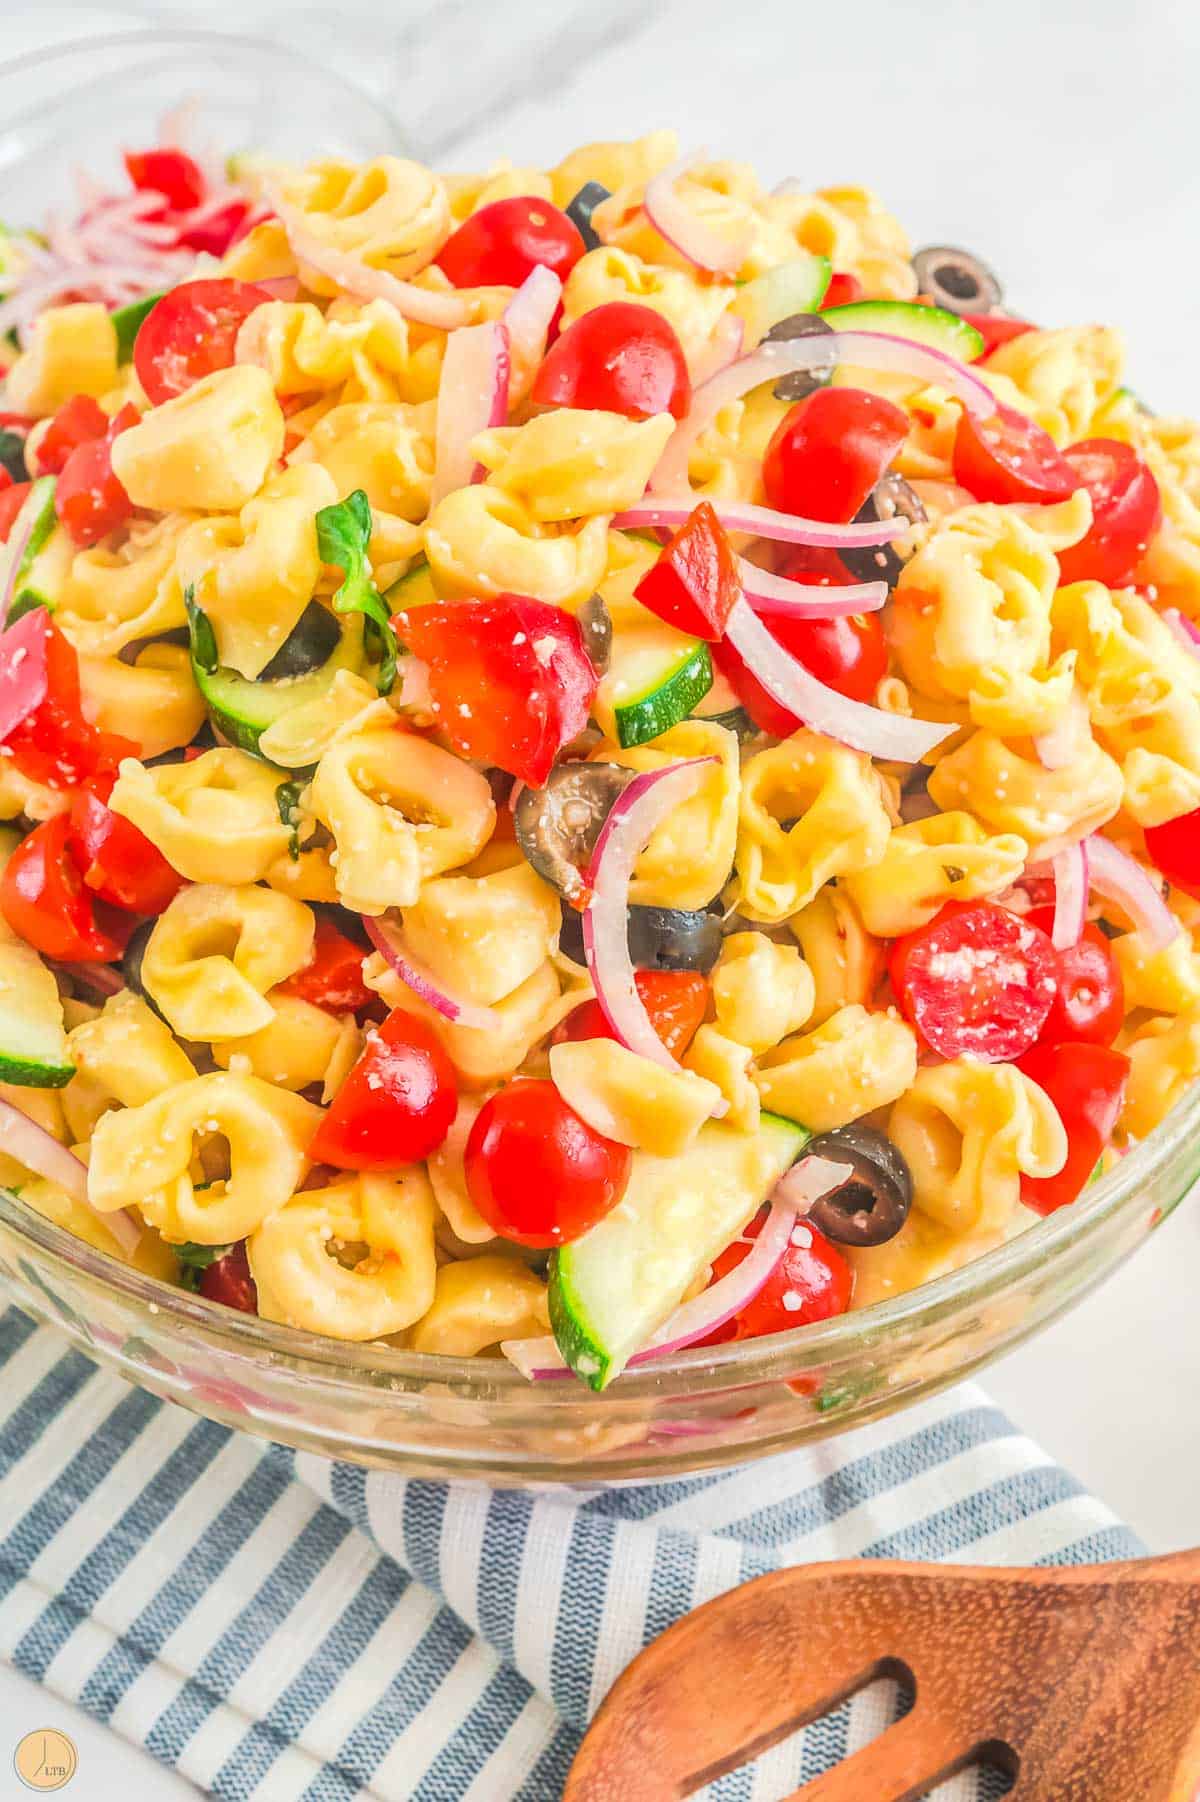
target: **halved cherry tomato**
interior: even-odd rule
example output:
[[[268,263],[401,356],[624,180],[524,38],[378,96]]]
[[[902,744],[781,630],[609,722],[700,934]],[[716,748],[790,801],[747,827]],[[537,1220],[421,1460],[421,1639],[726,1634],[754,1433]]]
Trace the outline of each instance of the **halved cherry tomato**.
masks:
[[[611,301],[584,313],[564,331],[550,349],[537,374],[531,395],[535,404],[609,411],[640,420],[666,411],[681,419],[691,405],[691,382],[683,349],[671,324],[653,309],[633,302]]]
[[[742,594],[735,557],[725,532],[710,502],[701,501],[660,552],[658,560],[639,581],[634,590],[636,598],[660,619],[686,633],[714,642],[722,639],[730,612]]]
[[[986,1061],[1013,1061],[1037,1041],[1056,996],[1058,984],[1056,954],[1048,935],[1012,912],[984,901],[970,904],[947,904],[929,925],[894,941],[888,963],[897,1004],[925,1042],[945,1059],[970,1055]]]
[[[286,992],[332,1012],[356,1012],[376,1000],[378,996],[363,982],[362,967],[368,952],[338,930],[331,920],[318,915],[312,954],[309,963],[279,986]]]
[[[443,1142],[457,1112],[457,1090],[453,1066],[431,1028],[417,1016],[396,1007],[379,1026],[367,1031],[365,1048],[336,1095],[309,1148],[310,1159],[344,1169],[385,1171],[423,1160]]]
[[[0,740],[26,777],[56,788],[71,788],[104,772],[114,772],[123,757],[137,755],[138,747],[132,741],[96,729],[82,715],[77,654],[53,625],[45,608],[36,608],[0,634]]]
[[[1012,408],[1000,406],[993,417],[979,422],[964,410],[956,431],[953,455],[954,479],[979,501],[1003,503],[1017,502],[1048,503],[1068,497],[1082,480],[1042,427]]]
[[[1041,1040],[1050,1044],[1066,1040],[1111,1045],[1123,1023],[1125,1011],[1123,981],[1109,941],[1096,924],[1087,921],[1077,945],[1056,952],[1058,989],[1042,1030]],[[1048,934],[1052,931],[1054,910],[1052,906],[1034,908],[1024,916],[1028,922]]]
[[[255,210],[252,201],[235,199],[222,208],[181,229],[179,236],[180,245],[215,256],[223,256],[247,231]]]
[[[231,1247],[230,1251],[209,1265],[199,1277],[198,1293],[207,1299],[250,1314],[258,1313],[257,1288],[249,1268],[245,1241],[240,1241]]]
[[[1019,1068],[1048,1094],[1060,1116],[1068,1137],[1068,1157],[1060,1172],[1045,1178],[1021,1176],[1021,1201],[1044,1216],[1074,1201],[1090,1180],[1102,1152],[1110,1142],[1122,1109],[1131,1060],[1108,1047],[1086,1042],[1046,1042],[1037,1044],[1019,1060]]]
[[[1001,345],[1038,328],[1023,320],[995,314],[966,313],[961,316],[980,333],[984,341],[984,347],[977,361],[984,361]]]
[[[108,424],[104,435],[79,444],[68,456],[56,483],[54,494],[55,513],[75,544],[86,546],[94,544],[124,523],[134,511],[129,496],[112,469],[111,449],[114,439],[122,432],[138,424],[141,416],[132,404],[126,403]]]
[[[841,524],[852,520],[904,442],[908,431],[908,417],[894,403],[868,391],[845,387],[823,387],[791,407],[773,434],[763,461],[763,481],[769,503],[774,508],[802,516]]]
[[[683,1055],[703,1020],[707,1007],[709,988],[706,978],[697,972],[640,970],[635,973],[636,986],[655,1032],[676,1059]],[[591,998],[572,1010],[554,1031],[554,1043],[616,1037],[597,1000]]]
[[[121,956],[136,924],[134,918],[95,900],[83,883],[68,846],[69,819],[62,813],[34,828],[14,849],[0,879],[0,909],[12,930],[39,952],[56,959],[75,962],[113,962]]]
[[[851,272],[835,271],[831,276],[827,290],[820,304],[820,310],[856,302],[865,296],[865,287],[861,280]]]
[[[1146,828],[1144,834],[1147,853],[1157,868],[1171,885],[1200,900],[1200,808],[1164,823]]]
[[[125,167],[136,189],[153,191],[162,195],[170,209],[184,212],[195,207],[206,197],[207,185],[203,172],[193,158],[179,148],[155,147],[144,151],[128,151],[124,153]]]
[[[98,898],[122,910],[146,916],[161,914],[183,886],[183,878],[173,869],[154,844],[133,823],[113,811],[94,794],[82,789],[72,800],[68,844],[85,884]]]
[[[1093,522],[1084,540],[1058,553],[1061,584],[1090,579],[1114,588],[1130,580],[1163,516],[1158,482],[1144,462],[1130,446],[1117,440],[1094,438],[1070,445],[1062,455],[1074,472],[1075,485],[1087,488],[1092,500]]]
[[[561,608],[529,597],[504,593],[494,599],[432,604],[398,614],[393,622],[398,636],[427,666],[432,709],[458,754],[502,769],[535,787],[544,783],[558,752],[585,728],[597,681],[578,623]]]
[[[7,542],[16,519],[32,487],[31,480],[4,485],[0,494],[0,542]]]
[[[164,295],[150,311],[136,335],[133,358],[136,375],[154,406],[176,397],[205,376],[234,364],[237,334],[244,320],[259,306],[273,299],[268,291],[252,283],[226,278],[184,282]]]
[[[618,1203],[627,1185],[632,1164],[632,1150],[597,1133],[570,1108],[549,1080],[520,1080],[492,1096],[474,1121],[466,1146],[465,1169],[468,1191],[475,1207],[496,1232],[520,1244],[539,1248],[560,1245],[582,1236]]]
[[[87,395],[79,394],[72,397],[56,412],[38,443],[36,461],[38,472],[42,474],[57,474],[62,471],[73,451],[80,445],[104,437],[109,427],[109,420],[95,399]]]
[[[784,1256],[764,1286],[739,1314],[698,1343],[717,1344],[777,1333],[839,1315],[848,1308],[853,1285],[853,1271],[840,1251],[807,1222],[797,1224]],[[766,1217],[762,1212],[745,1228],[745,1233],[722,1251],[713,1262],[711,1281],[716,1282],[744,1260]]]
[[[564,279],[586,251],[582,235],[569,217],[550,202],[535,196],[520,196],[494,201],[470,215],[441,248],[435,261],[455,287],[520,286],[534,267],[545,266]]]

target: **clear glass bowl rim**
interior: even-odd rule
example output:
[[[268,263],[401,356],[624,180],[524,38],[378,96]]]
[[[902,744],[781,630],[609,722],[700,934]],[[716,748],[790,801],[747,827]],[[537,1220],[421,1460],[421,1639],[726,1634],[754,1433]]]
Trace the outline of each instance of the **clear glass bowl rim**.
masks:
[[[1199,1084],[1173,1110],[1165,1121],[1081,1198],[962,1267],[885,1302],[794,1331],[713,1348],[687,1350],[622,1375],[611,1394],[626,1402],[654,1399],[668,1379],[674,1392],[704,1392],[786,1376],[879,1346],[898,1330],[917,1331],[1013,1286],[1102,1231],[1105,1224],[1144,1203],[1143,1188],[1200,1130]],[[381,1381],[409,1389],[433,1383],[452,1385],[460,1398],[488,1402],[504,1392],[529,1394],[529,1382],[504,1359],[455,1357],[404,1350],[373,1342],[338,1341],[245,1315],[135,1271],[38,1214],[10,1192],[0,1188],[0,1227],[33,1245],[52,1262],[154,1312],[159,1329],[171,1321],[204,1329],[206,1338],[243,1357],[263,1353],[293,1369],[377,1393]],[[547,1409],[577,1405],[583,1392],[579,1383],[550,1381],[537,1385]]]

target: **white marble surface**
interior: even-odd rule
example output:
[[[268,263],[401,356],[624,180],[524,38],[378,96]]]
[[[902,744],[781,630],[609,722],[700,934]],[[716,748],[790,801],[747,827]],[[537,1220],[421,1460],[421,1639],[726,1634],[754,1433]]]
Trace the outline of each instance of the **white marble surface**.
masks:
[[[1006,276],[1013,304],[1048,322],[1105,317],[1129,332],[1131,381],[1158,410],[1200,412],[1197,290],[1200,285],[1200,136],[1193,99],[1200,81],[1200,10],[1191,1],[1015,0],[984,10],[952,0],[802,8],[785,0],[669,0],[651,7],[634,0],[526,0],[506,8],[476,0],[344,0],[335,8],[288,0],[217,1],[203,10],[204,24],[278,36],[354,75],[401,114],[413,143],[451,167],[469,167],[499,156],[550,161],[572,143],[675,122],[687,142],[755,160],[773,179],[792,172],[813,183],[860,180],[880,188],[918,239],[972,243]],[[1200,1438],[1193,1399],[1200,1390],[1200,1342],[1194,1298],[1200,1275],[1200,1206],[1192,1204],[1095,1296],[987,1374],[990,1389],[1009,1414],[1126,1517],[1154,1550],[1200,1538]],[[157,1802],[195,1792],[92,1723],[0,1667],[0,1799],[27,1795],[11,1774],[9,1743],[44,1719],[75,1734],[82,1762],[71,1792],[96,1802],[127,1796]],[[157,0],[106,8],[0,2],[0,47],[5,51],[140,21],[200,22],[192,0]]]

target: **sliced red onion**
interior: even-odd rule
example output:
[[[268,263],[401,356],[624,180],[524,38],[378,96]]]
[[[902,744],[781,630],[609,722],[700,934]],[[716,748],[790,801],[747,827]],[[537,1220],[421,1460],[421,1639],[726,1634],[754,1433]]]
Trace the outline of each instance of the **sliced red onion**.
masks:
[[[1193,656],[1200,656],[1200,628],[1177,608],[1162,609],[1160,617],[1176,637]]]
[[[53,966],[55,972],[98,995],[109,997],[119,993],[125,986],[123,977],[117,969],[103,964],[56,962]]]
[[[508,333],[510,356],[510,381],[509,404],[513,405],[527,394],[544,357],[550,327],[561,302],[563,281],[551,270],[540,263],[534,267],[505,307],[501,321]]]
[[[1146,940],[1151,949],[1159,949],[1172,941],[1181,929],[1180,923],[1170,909],[1153,881],[1135,861],[1109,840],[1097,832],[1087,839],[1088,878],[1091,889],[1120,906]]]
[[[6,548],[9,558],[3,594],[0,598],[0,630],[7,619],[14,599],[19,569],[28,547],[41,506],[43,494],[32,490],[26,497],[11,531]],[[14,720],[0,736],[5,737],[12,724],[18,723]]]
[[[907,376],[926,384],[941,386],[961,401],[968,412],[979,418],[991,418],[998,408],[994,394],[976,374],[949,354],[913,340],[874,332],[848,331],[764,343],[696,388],[691,407],[668,442],[650,483],[654,491],[676,490],[687,485],[688,460],[693,444],[723,408],[755,389],[789,374],[827,369],[831,355],[837,362]]]
[[[483,473],[470,450],[473,439],[489,427],[503,424],[507,416],[510,364],[508,333],[503,324],[490,322],[453,331],[447,339],[439,383],[437,402],[435,469],[430,506],[436,505],[446,495],[479,479]]]
[[[281,276],[256,279],[254,285],[268,293],[274,300],[284,302],[295,302],[300,291],[300,284],[297,276]]]
[[[957,727],[893,714],[849,698],[821,683],[779,644],[743,598],[736,603],[727,620],[726,635],[750,671],[774,699],[810,729],[879,759],[914,764]]]
[[[483,1030],[495,1029],[500,1023],[500,1016],[493,1009],[457,1000],[440,988],[436,978],[409,954],[393,928],[383,920],[364,915],[363,925],[372,943],[403,983],[420,999],[453,1024],[464,1027]]]
[[[787,543],[820,548],[874,548],[912,531],[911,521],[901,517],[885,520],[838,524],[804,518],[749,503],[715,500],[711,503],[725,531]],[[677,528],[688,519],[703,496],[690,493],[678,496],[658,495],[614,516],[612,523],[615,528]]]
[[[1056,854],[1052,860],[1055,900],[1051,942],[1057,950],[1065,950],[1077,944],[1082,936],[1086,917],[1088,894],[1088,849],[1086,840],[1069,846]]]
[[[451,330],[470,322],[470,304],[456,293],[422,288],[412,282],[399,279],[384,270],[372,268],[357,257],[330,247],[305,225],[302,212],[283,201],[275,191],[268,196],[271,209],[279,219],[294,255],[300,262],[313,268],[350,294],[365,300],[379,298],[390,302],[404,317],[429,326]]]
[[[692,375],[694,386],[704,385],[734,363],[741,355],[745,332],[744,321],[736,314],[726,312],[718,320],[709,343],[705,348]]]
[[[732,237],[708,223],[681,198],[676,188],[677,181],[705,158],[703,152],[696,152],[682,158],[661,171],[646,184],[642,208],[654,229],[687,260],[702,269],[717,274],[734,275],[744,261],[752,243],[753,227],[749,220],[737,237]]]
[[[640,773],[623,790],[607,816],[597,840],[586,877],[593,894],[582,918],[585,959],[603,1014],[622,1045],[663,1068],[678,1072],[681,1067],[657,1035],[638,990],[628,944],[628,896],[634,866],[658,825],[697,791],[713,758],[705,757]],[[719,1111],[723,1113],[728,1105],[722,1100]]]
[[[401,687],[395,698],[401,707],[426,712],[432,711],[432,697],[429,682],[428,665],[422,660],[410,654],[399,659],[397,668]]]
[[[87,1166],[40,1125],[7,1100],[0,1099],[0,1150],[37,1175],[56,1184],[76,1201],[89,1208],[110,1232],[123,1251],[132,1255],[140,1241],[143,1230],[127,1211],[101,1212],[88,1198]]]
[[[1063,714],[1053,727],[1046,732],[1033,736],[1034,749],[1043,767],[1052,771],[1067,767],[1075,757],[1082,732],[1088,721],[1086,703],[1076,687]]]
[[[886,605],[889,591],[885,580],[858,584],[811,587],[767,571],[739,557],[737,561],[744,595],[755,613],[798,618],[831,618],[871,613]]]

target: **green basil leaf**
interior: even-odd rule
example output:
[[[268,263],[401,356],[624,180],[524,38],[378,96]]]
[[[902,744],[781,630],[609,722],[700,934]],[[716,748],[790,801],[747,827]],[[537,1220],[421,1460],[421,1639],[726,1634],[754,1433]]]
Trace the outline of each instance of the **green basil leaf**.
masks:
[[[219,666],[219,658],[214,631],[208,617],[194,600],[194,589],[190,584],[185,591],[184,597],[191,641],[191,656],[197,667],[207,674],[213,674]]]
[[[289,856],[292,861],[298,861],[300,854],[299,833],[301,821],[299,806],[300,797],[305,785],[297,781],[288,781],[279,785],[276,791],[276,800],[281,822],[289,831]]]
[[[343,581],[331,600],[334,610],[341,613],[363,613],[381,650],[376,680],[380,694],[389,694],[396,678],[396,642],[386,605],[375,585],[366,556],[372,529],[371,508],[365,491],[359,489],[340,502],[321,509],[316,516],[318,548],[323,561],[343,570]]]

